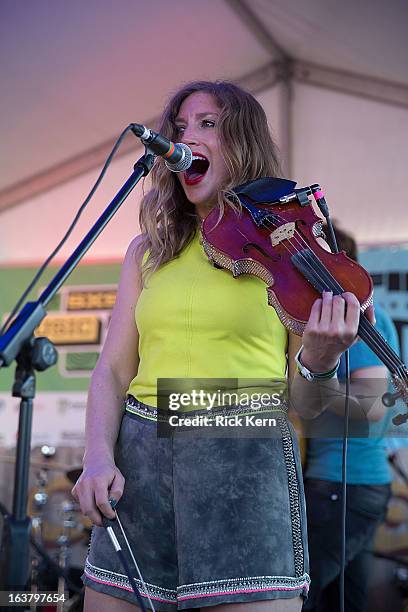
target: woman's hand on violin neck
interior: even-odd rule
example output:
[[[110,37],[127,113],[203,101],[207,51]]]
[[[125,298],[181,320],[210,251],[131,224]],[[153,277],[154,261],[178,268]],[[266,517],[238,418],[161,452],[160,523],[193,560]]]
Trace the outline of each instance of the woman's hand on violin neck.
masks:
[[[312,307],[309,319],[305,328],[302,340],[303,344],[302,357],[302,363],[313,372],[324,372],[334,368],[341,354],[355,342],[357,334],[360,316],[360,304],[355,295],[349,292],[333,296],[332,292],[324,292],[321,298],[316,300]]]

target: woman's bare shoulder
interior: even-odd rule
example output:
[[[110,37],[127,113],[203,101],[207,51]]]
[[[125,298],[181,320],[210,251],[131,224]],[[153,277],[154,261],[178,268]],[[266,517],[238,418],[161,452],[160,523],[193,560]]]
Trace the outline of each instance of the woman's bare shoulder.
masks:
[[[139,234],[131,240],[126,253],[124,263],[127,264],[136,265],[139,270],[141,269],[144,255],[148,249],[148,245],[147,240],[145,234]]]
[[[129,251],[139,258],[143,257],[144,253],[147,249],[147,239],[146,234],[139,234],[133,238],[130,243],[128,247],[128,251]]]

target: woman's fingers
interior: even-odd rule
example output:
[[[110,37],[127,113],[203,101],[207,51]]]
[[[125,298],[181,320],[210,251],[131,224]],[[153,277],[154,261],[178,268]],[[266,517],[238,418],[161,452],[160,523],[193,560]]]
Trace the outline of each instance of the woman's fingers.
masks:
[[[103,486],[95,490],[95,496],[96,504],[101,512],[109,519],[115,519],[115,514],[109,501],[110,499],[114,499],[117,503],[123,494],[124,479],[118,470],[117,470],[112,481],[107,488]]]
[[[316,299],[312,306],[308,322],[308,327],[312,329],[316,329],[319,325],[321,316],[322,300],[323,299],[319,298],[317,299]]]
[[[72,490],[73,496],[79,501],[82,513],[90,519],[95,525],[102,526],[102,514],[110,519],[116,518],[109,500],[111,497],[118,501],[122,495],[125,481],[119,470],[114,466],[110,466],[109,469],[105,469],[95,474],[92,470],[83,472]]]
[[[90,519],[95,525],[102,526],[102,519],[101,514],[98,509],[97,504],[95,500],[95,495],[93,487],[87,486],[87,482],[83,483],[80,483],[77,488],[78,492],[78,497],[80,504],[82,513]]]
[[[351,344],[354,340],[357,335],[360,317],[360,304],[358,300],[355,295],[349,292],[345,292],[343,295],[344,300],[347,305],[345,313],[345,338],[346,342]]]
[[[341,336],[344,331],[345,324],[346,306],[346,302],[342,295],[336,295],[332,297],[332,316],[330,324],[330,335],[337,335]]]
[[[123,494],[125,479],[118,469],[117,471],[111,485],[109,494],[109,498],[113,498],[117,502],[119,501]]]
[[[333,293],[324,291],[322,297],[322,303],[320,321],[320,328],[322,331],[329,330],[332,321],[333,313]]]
[[[346,292],[341,295],[335,295],[331,292],[324,292],[321,300],[317,300],[313,305],[311,314],[314,322],[317,322],[317,315],[319,311],[319,303],[321,304],[320,311],[320,319],[318,323],[319,330],[321,334],[327,333],[329,337],[338,336],[340,339],[343,335],[349,342],[351,334],[354,338],[357,333],[360,314],[360,304],[354,293]]]
[[[334,365],[342,353],[353,344],[357,336],[360,314],[360,304],[355,295],[349,292],[333,296],[332,292],[324,292],[321,298],[315,301],[312,307],[309,319],[303,335],[303,348],[302,356],[306,361],[306,365],[310,364],[312,371],[324,371]]]

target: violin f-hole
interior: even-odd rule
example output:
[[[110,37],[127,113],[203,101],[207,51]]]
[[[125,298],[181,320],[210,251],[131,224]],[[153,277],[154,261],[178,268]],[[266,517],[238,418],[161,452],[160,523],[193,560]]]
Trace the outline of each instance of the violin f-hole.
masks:
[[[274,257],[265,251],[262,247],[255,243],[250,242],[252,243],[246,243],[242,248],[243,251],[246,255],[252,247],[253,248],[263,255],[265,258],[269,259],[274,262],[279,261],[281,260],[281,256],[278,252]]]

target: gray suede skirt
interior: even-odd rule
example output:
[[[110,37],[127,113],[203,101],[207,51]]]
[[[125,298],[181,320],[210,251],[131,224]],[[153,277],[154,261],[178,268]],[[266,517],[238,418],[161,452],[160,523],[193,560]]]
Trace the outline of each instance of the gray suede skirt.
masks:
[[[116,463],[126,481],[123,495],[117,506],[118,513],[156,611],[173,612],[180,610],[197,609],[212,605],[289,598],[306,597],[309,585],[305,505],[299,453],[295,433],[283,410],[275,413],[276,425],[272,436],[185,436],[181,433],[168,438],[157,437],[157,411],[130,397],[123,417],[115,453]],[[84,585],[95,590],[136,603],[132,589],[105,529],[94,525],[83,576]],[[148,610],[149,606],[145,589],[134,570],[135,580]],[[117,524],[113,523],[115,532],[125,552],[126,546]]]

